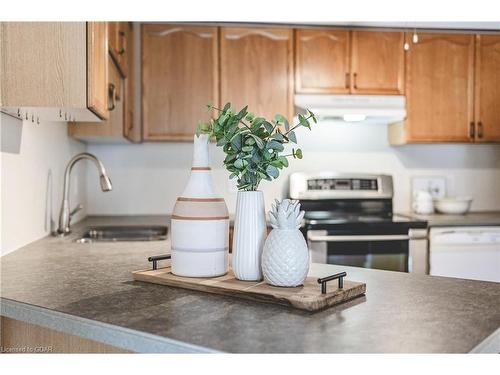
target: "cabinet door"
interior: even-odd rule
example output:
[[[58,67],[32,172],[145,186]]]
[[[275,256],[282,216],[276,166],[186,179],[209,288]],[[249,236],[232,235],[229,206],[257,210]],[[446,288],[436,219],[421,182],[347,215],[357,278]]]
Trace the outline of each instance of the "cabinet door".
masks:
[[[275,114],[279,113],[290,118],[293,113],[293,40],[293,33],[290,29],[232,28],[221,28],[221,103],[231,102],[233,108],[238,109],[248,105],[249,111],[258,116],[273,118]]]
[[[475,83],[476,91],[475,113],[476,125],[476,141],[485,142],[500,141],[500,36],[496,35],[478,35],[476,38],[476,79]]]
[[[205,121],[209,119],[211,114],[207,112],[206,104],[212,102],[218,106],[218,31],[216,27],[182,25],[143,24],[142,29],[142,100],[143,134],[144,140],[163,140],[192,141],[193,135],[199,121]],[[234,60],[232,64],[238,65]]]
[[[107,100],[108,66],[107,22],[87,22],[87,103],[89,109],[90,109],[102,119],[107,119],[108,115]]]
[[[408,142],[465,142],[473,140],[473,135],[470,131],[473,120],[473,86],[474,64],[474,36],[461,34],[429,34],[421,33],[419,37],[419,43],[411,45],[406,57],[406,86],[407,108],[406,136]]]
[[[116,65],[112,59],[108,59],[108,67],[107,102],[109,113],[107,120],[97,123],[83,123],[75,122],[69,123],[69,135],[83,140],[98,141],[111,141],[122,140],[124,135],[124,110],[125,88],[124,81]]]
[[[361,31],[352,31],[352,67],[350,72],[351,76],[351,92],[359,94],[404,94],[404,34],[401,32],[383,32]]]
[[[296,45],[296,64],[295,71],[296,93],[349,93],[349,73],[350,55],[349,50],[350,42],[349,31],[326,29],[300,29],[296,31],[295,41]]]
[[[128,23],[127,36],[128,34],[126,49],[126,57],[128,69],[128,74],[126,79],[125,77],[125,89],[124,112],[124,136],[134,142],[140,142],[142,137],[140,122],[135,120],[135,111],[136,79],[135,64],[136,54],[134,28],[132,23]]]
[[[127,47],[130,29],[129,22],[108,22],[109,36],[109,52],[111,56],[114,60],[122,76],[125,77],[128,75],[128,54]]]

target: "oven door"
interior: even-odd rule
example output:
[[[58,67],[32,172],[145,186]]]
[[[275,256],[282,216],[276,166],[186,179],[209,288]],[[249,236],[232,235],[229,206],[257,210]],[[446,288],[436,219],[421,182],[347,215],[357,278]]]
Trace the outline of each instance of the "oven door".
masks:
[[[307,236],[312,262],[396,271],[407,272],[427,273],[428,269],[427,244],[427,235],[425,231],[411,229],[407,234],[395,234],[345,235],[333,235],[324,230],[308,230]]]

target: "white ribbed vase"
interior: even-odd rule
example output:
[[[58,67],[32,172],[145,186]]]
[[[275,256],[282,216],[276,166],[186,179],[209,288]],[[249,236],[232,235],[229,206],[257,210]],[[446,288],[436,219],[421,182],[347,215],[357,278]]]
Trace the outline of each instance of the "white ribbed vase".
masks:
[[[257,281],[262,279],[261,259],[263,248],[267,233],[265,211],[264,196],[261,191],[239,191],[237,197],[236,214],[234,226],[234,230],[232,252],[232,268],[237,279],[248,281]]]
[[[194,144],[193,161],[190,178],[184,192],[177,199],[172,215],[171,223],[172,267],[172,273],[179,276],[196,277],[213,277],[225,274],[228,270],[229,215],[224,199],[215,192],[208,155],[208,135],[201,135],[198,137],[194,135]]]

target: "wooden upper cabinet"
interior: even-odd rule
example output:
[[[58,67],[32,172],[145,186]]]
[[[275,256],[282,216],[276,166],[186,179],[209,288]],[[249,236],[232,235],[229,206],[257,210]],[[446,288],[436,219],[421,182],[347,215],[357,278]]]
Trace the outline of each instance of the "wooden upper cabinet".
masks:
[[[411,44],[406,57],[406,91],[407,105],[406,142],[463,142],[472,141],[474,137],[471,128],[473,121],[474,35],[456,34],[429,34],[421,33],[417,44]]]
[[[97,123],[87,123],[73,122],[69,124],[68,131],[70,136],[86,141],[93,141],[114,142],[117,140],[122,140],[124,135],[124,111],[125,89],[124,80],[119,71],[115,63],[112,59],[108,59],[108,63],[107,104],[109,112],[107,120]]]
[[[496,35],[478,35],[476,38],[476,65],[475,96],[476,94],[475,109],[476,141],[481,142],[485,142],[500,141],[500,36]]]
[[[206,104],[211,102],[218,106],[218,27],[163,24],[142,24],[142,100],[143,134],[144,140],[165,140],[192,141],[193,135],[199,121],[205,121],[209,119],[211,114],[207,112]],[[236,60],[240,57],[233,55],[231,63],[237,70],[241,68]],[[236,81],[241,81],[242,72]]]
[[[102,119],[107,119],[108,115],[107,100],[108,64],[107,22],[87,22],[87,74],[88,78],[87,87],[87,106]]]
[[[142,139],[142,130],[140,122],[136,120],[136,82],[140,81],[140,77],[135,68],[137,49],[135,44],[136,40],[135,32],[136,32],[135,28],[132,23],[127,23],[127,43],[126,47],[127,53],[127,60],[128,74],[125,80],[125,86],[124,93],[125,97],[124,102],[124,126],[123,133],[126,138],[133,142],[140,142]]]
[[[350,75],[351,75],[351,92],[358,94],[393,94],[400,95],[404,94],[404,34],[399,32],[352,31],[352,51]]]
[[[104,73],[106,61],[101,61],[105,30],[97,25],[90,25],[91,34],[95,26],[93,38],[89,39],[87,23],[83,22],[1,22],[0,27],[0,44],[1,53],[0,80],[1,84],[0,97],[1,110],[23,119],[35,122],[52,121],[99,121],[101,116],[105,116],[101,102],[102,98],[100,78]],[[92,93],[92,97],[88,98],[88,93]],[[88,85],[93,86],[89,90]]]
[[[326,29],[297,29],[295,39],[296,46],[295,89],[296,93],[349,93],[350,89],[349,73],[350,57],[350,36],[349,31]]]
[[[125,77],[129,74],[128,69],[128,64],[129,60],[128,55],[129,54],[128,47],[128,40],[130,37],[130,28],[131,30],[130,22],[108,22],[109,37],[109,41],[108,46],[110,55],[114,60],[122,76]]]
[[[248,104],[248,110],[256,115],[271,118],[278,113],[291,118],[293,111],[293,33],[292,29],[271,28],[221,28],[220,58],[220,67],[221,75],[220,79],[221,103],[231,102],[233,108],[238,110]]]

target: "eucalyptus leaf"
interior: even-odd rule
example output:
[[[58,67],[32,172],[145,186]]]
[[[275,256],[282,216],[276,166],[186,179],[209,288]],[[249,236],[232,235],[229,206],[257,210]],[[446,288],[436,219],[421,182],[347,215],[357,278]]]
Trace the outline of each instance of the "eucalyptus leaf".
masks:
[[[244,167],[243,161],[242,159],[238,159],[234,162],[234,166],[238,169],[243,169]]]
[[[294,131],[290,131],[292,132],[289,132],[287,136],[290,141],[294,143],[297,143],[297,139]]]
[[[273,131],[274,127],[275,126],[270,123],[271,122],[266,121],[263,123],[265,128],[268,133],[271,133]]]
[[[269,165],[266,170],[266,172],[270,177],[277,178],[279,175],[279,170],[275,167],[271,165]]]

